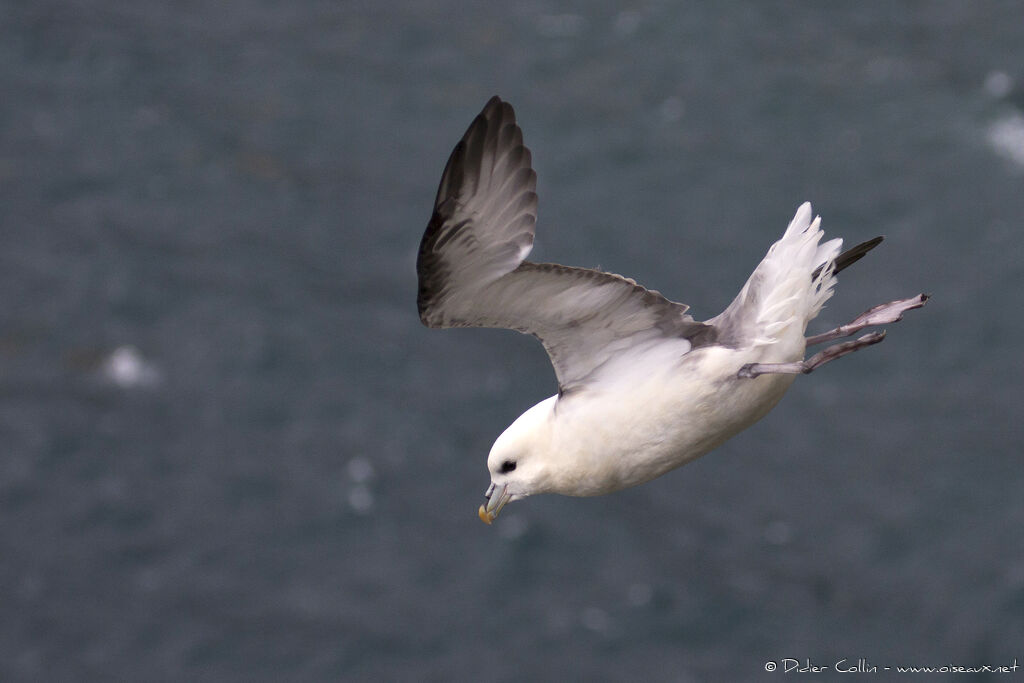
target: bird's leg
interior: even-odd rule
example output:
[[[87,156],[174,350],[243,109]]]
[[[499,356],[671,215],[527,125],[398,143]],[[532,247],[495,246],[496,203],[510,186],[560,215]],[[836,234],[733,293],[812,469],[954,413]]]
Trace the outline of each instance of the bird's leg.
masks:
[[[865,334],[855,340],[830,346],[808,359],[789,363],[749,363],[740,368],[737,374],[737,378],[752,378],[765,374],[805,374],[830,361],[870,345],[876,344],[884,339],[885,331]],[[851,322],[824,333],[806,338],[807,346],[823,343],[835,339],[852,335],[866,327],[897,322],[901,320],[904,312],[924,306],[929,297],[925,294],[920,294],[914,297],[878,305],[861,314]]]
[[[738,378],[753,378],[765,374],[805,374],[809,373],[819,366],[870,345],[881,342],[885,336],[885,331],[868,333],[855,340],[841,343],[830,346],[806,360],[786,363],[749,363],[740,368],[737,374]]]
[[[835,339],[852,335],[867,327],[894,323],[901,320],[904,312],[916,308],[923,307],[929,295],[921,294],[907,299],[894,301],[876,306],[864,312],[852,321],[827,332],[806,338],[806,345],[810,346],[830,341]]]

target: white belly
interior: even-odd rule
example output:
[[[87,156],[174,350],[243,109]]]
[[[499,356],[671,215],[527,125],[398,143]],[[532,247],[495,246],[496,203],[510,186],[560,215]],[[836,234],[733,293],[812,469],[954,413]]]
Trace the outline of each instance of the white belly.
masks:
[[[738,350],[707,346],[687,354],[683,361],[661,371],[631,373],[630,380],[559,399],[553,413],[551,452],[573,459],[586,478],[562,482],[557,493],[581,496],[602,494],[643,483],[708,452],[761,418],[776,405],[797,375],[786,374],[763,375],[753,379],[738,379],[735,372],[747,362],[776,362],[801,359],[802,348],[785,350],[776,345]]]

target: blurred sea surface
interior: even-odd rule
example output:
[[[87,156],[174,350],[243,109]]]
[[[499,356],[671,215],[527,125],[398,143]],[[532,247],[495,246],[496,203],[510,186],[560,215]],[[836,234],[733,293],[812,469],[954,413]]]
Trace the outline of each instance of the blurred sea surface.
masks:
[[[1024,2],[952,1],[891,3],[451,2],[44,2],[0,2],[0,422],[0,680],[760,681],[769,663],[791,658],[831,667],[842,658],[882,666],[1024,664],[1024,460],[1021,455],[1024,315]],[[521,412],[556,389],[541,345],[505,330],[425,330],[416,318],[415,256],[445,159],[473,117],[493,93],[513,102],[537,168],[540,212],[534,258],[624,273],[709,317],[726,306],[802,201],[811,199],[828,235],[856,242],[884,233],[887,242],[848,272],[812,331],[828,329],[874,304],[927,291],[932,302],[890,329],[885,343],[802,378],[769,416],[710,455],[648,485],[598,499],[539,497],[511,505],[492,528],[477,521],[491,441]]]

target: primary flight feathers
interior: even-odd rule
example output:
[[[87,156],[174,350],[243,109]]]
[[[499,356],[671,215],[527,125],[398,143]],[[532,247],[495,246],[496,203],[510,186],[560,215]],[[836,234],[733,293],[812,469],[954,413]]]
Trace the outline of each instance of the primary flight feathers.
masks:
[[[638,344],[646,338],[672,336],[698,343],[711,341],[711,328],[685,314],[689,306],[671,300],[624,277],[591,269],[525,261],[533,245],[537,205],[536,176],[511,106],[494,96],[476,118],[453,151],[443,173],[432,216],[420,247],[417,265],[419,280],[418,308],[422,322],[431,327],[495,327],[512,329],[539,337],[554,364],[560,390],[564,392],[602,366],[627,338]]]

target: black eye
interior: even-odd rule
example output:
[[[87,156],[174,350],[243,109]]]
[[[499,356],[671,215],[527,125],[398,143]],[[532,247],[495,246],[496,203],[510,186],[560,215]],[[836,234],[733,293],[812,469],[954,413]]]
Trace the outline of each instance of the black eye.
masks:
[[[508,473],[514,471],[516,468],[516,462],[507,460],[502,463],[500,473]]]

